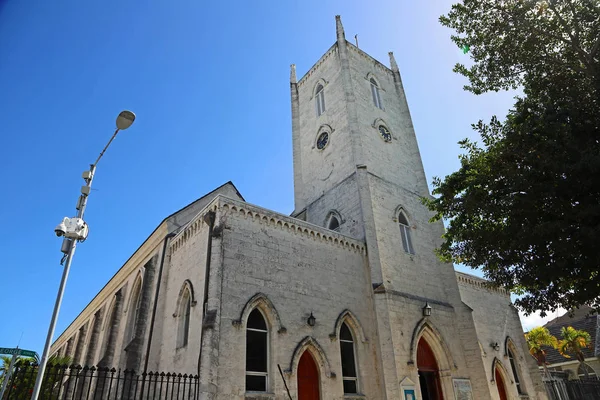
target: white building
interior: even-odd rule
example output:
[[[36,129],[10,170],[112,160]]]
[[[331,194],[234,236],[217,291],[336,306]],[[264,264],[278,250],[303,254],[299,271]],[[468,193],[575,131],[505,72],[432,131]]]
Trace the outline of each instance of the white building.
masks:
[[[73,356],[76,363],[134,369],[199,374],[202,399],[287,399],[284,378],[293,399],[547,399],[536,364],[527,351],[519,318],[506,291],[486,287],[482,279],[454,271],[453,265],[440,262],[432,251],[440,244],[444,225],[428,223],[431,214],[421,203],[421,197],[430,195],[398,67],[391,52],[389,68],[346,41],[340,18],[336,17],[337,40],[299,81],[292,65],[290,80],[295,194],[295,210],[291,217],[247,203],[230,182],[166,218],[56,341],[51,351]]]

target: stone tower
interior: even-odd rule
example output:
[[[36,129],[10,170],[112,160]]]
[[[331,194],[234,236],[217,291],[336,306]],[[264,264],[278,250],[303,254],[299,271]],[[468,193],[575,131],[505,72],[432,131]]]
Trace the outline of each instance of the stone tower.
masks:
[[[477,336],[469,309],[462,303],[452,264],[439,262],[433,251],[441,242],[443,223],[429,224],[432,215],[420,201],[430,195],[411,118],[397,63],[390,51],[390,69],[346,40],[340,17],[336,16],[337,41],[298,82],[292,65],[291,82],[295,198],[295,216],[317,225],[325,226],[366,242],[380,345],[379,355],[388,398],[400,398],[403,378],[410,382],[418,378],[416,360],[415,326],[430,329],[430,345],[438,355],[440,367],[470,377],[475,393],[488,393]],[[452,380],[449,375],[440,381],[448,393],[452,392]],[[431,317],[423,318],[425,304],[433,308]]]

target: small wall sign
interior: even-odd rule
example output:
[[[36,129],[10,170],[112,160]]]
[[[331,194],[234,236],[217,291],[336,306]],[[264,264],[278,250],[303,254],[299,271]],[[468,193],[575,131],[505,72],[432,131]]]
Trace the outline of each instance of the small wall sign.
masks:
[[[455,398],[455,400],[473,400],[473,397],[471,383],[469,379],[453,379],[453,383]]]

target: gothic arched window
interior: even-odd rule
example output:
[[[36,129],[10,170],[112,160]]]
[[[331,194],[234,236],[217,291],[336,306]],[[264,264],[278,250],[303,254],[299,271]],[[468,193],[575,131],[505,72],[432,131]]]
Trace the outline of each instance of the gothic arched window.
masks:
[[[105,319],[104,324],[104,335],[100,355],[101,359],[105,357],[107,354],[110,342],[115,340],[111,336],[112,327],[114,324],[117,316],[116,313],[116,306],[117,308],[116,300],[113,300],[112,304],[111,304],[109,313]]]
[[[255,308],[249,315],[246,330],[246,391],[255,391],[266,392],[268,385],[268,331],[265,319],[259,309]]]
[[[316,88],[315,93],[315,103],[317,116],[320,116],[325,110],[325,106],[324,89],[323,84],[319,83]]]
[[[400,212],[398,216],[398,221],[401,234],[402,242],[403,247],[404,251],[410,254],[415,254],[411,239],[410,232],[410,227],[407,219],[403,212]]]
[[[339,230],[340,223],[338,219],[335,215],[331,215],[328,224],[328,229],[336,231]]]
[[[579,379],[582,380],[588,378],[586,379],[596,379],[597,377],[595,370],[593,368],[586,364],[580,364],[577,371]],[[587,372],[587,378],[586,376],[586,370]]]
[[[341,326],[340,331],[340,348],[342,368],[343,388],[345,394],[353,394],[358,393],[358,382],[355,355],[354,342],[352,334],[345,321]]]
[[[517,362],[513,352],[509,346],[507,349],[507,351],[511,367],[513,374],[515,384],[517,388],[517,390],[520,395],[524,393],[523,389],[521,386],[520,378],[519,376],[516,362]]]
[[[182,296],[180,304],[180,308],[178,314],[178,327],[177,344],[177,348],[185,347],[188,343],[189,333],[190,318],[191,308],[191,296],[189,291],[187,287]]]
[[[374,78],[370,78],[371,89],[374,105],[378,108],[383,109],[383,106],[381,100],[379,91],[379,87],[377,83]]]
[[[142,283],[141,278],[138,278],[135,283],[129,305],[129,313],[126,331],[125,341],[127,345],[133,338],[134,340],[135,334],[135,327],[137,320],[141,303],[141,285]]]

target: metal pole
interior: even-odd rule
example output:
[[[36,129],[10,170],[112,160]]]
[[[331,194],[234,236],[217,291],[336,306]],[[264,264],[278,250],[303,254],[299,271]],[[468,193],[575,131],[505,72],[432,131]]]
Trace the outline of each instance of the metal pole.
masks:
[[[32,395],[31,400],[37,400],[39,395],[48,358],[48,354],[51,346],[55,328],[69,272],[76,247],[77,240],[73,239],[65,239],[63,240],[69,240],[70,242],[64,269],[57,296],[42,356],[39,366],[35,384]],[[86,181],[86,186],[90,189],[95,174],[96,166],[108,147],[114,139],[119,131],[118,127],[108,143],[104,148],[95,162],[91,165],[89,178]],[[78,205],[78,211],[77,218],[83,218],[87,202],[88,195],[82,192]],[[88,189],[87,193],[91,193]]]
[[[11,376],[14,364],[20,353],[18,346],[16,348],[16,352],[11,359],[8,369],[4,377],[4,381],[2,387],[0,391],[0,399],[3,399],[6,388]]]

